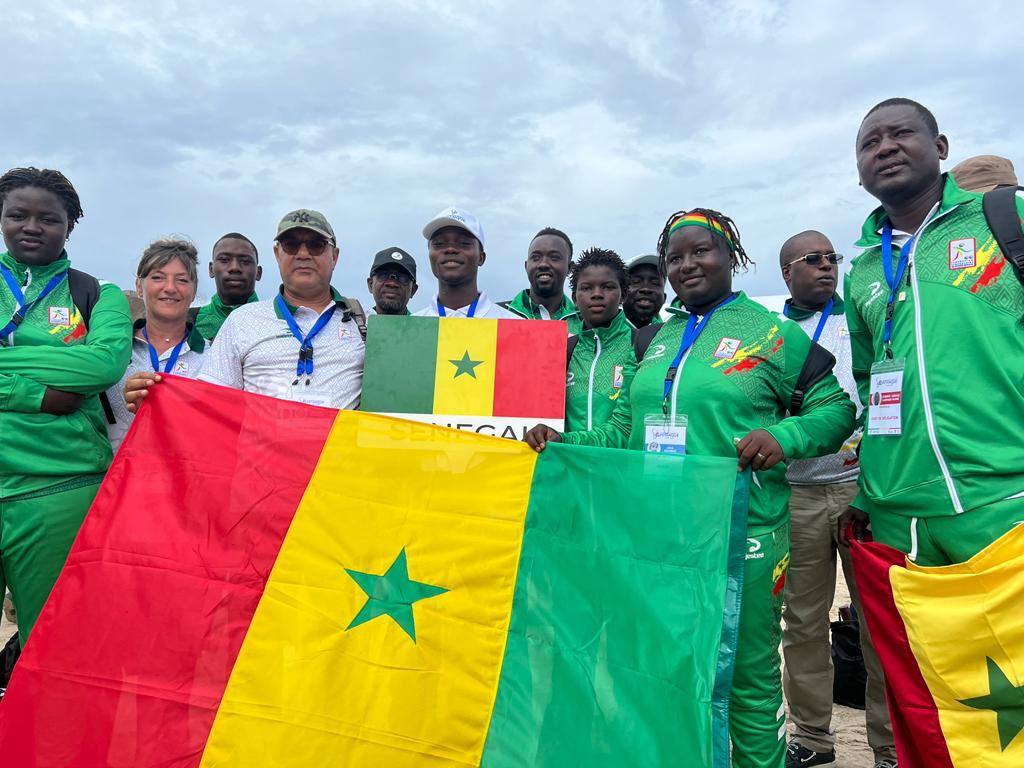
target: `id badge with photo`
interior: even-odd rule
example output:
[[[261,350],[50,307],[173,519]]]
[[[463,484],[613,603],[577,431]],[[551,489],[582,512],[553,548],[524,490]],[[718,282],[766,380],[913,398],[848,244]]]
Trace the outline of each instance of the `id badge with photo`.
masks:
[[[652,414],[645,417],[645,433],[644,444],[646,452],[682,454],[686,453],[686,440],[687,420],[685,416],[677,416],[674,422],[663,415]]]
[[[874,363],[870,373],[870,390],[867,421],[867,434],[871,436],[899,436],[902,432],[901,410],[902,406],[902,391],[904,376],[905,361],[903,358]]]

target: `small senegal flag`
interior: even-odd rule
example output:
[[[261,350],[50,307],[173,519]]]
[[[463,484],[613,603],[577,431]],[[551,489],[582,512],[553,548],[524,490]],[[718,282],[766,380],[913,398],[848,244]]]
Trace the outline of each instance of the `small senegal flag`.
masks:
[[[1016,768],[1024,765],[1024,622],[1020,619],[1024,599],[1024,525],[1019,525],[965,563],[939,567],[920,567],[906,560],[905,555],[878,543],[854,544],[853,555],[856,577],[870,631],[886,676],[887,692],[900,768],[967,768],[973,766]]]
[[[169,376],[153,389],[116,458],[20,660],[0,711],[0,753],[4,766],[94,768],[441,767],[445,766],[728,766],[727,711],[745,538],[748,477],[735,471],[735,460],[552,446],[540,457],[524,444],[379,416],[307,406]]]
[[[525,429],[541,422],[561,430],[564,420],[567,334],[564,321],[540,321],[382,316],[369,317],[361,410],[431,422],[492,435],[521,438]]]

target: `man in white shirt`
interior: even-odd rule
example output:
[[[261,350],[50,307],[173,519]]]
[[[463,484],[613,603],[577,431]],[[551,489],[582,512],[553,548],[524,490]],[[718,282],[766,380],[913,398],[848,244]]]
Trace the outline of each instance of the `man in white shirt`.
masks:
[[[477,273],[486,260],[483,229],[474,214],[452,206],[442,211],[424,227],[423,234],[428,242],[428,256],[432,272],[438,280],[438,290],[428,307],[414,314],[418,316],[505,319],[515,319],[515,315],[491,301],[477,286]]]
[[[234,310],[219,330],[215,347],[208,350],[200,380],[274,397],[339,409],[356,409],[360,402],[364,355],[365,315],[358,301],[342,297],[330,283],[339,255],[334,232],[326,218],[319,212],[301,208],[286,215],[278,226],[274,249],[283,283],[274,299],[247,304]],[[133,391],[126,390],[126,399],[133,413],[151,383],[160,379],[156,376]]]

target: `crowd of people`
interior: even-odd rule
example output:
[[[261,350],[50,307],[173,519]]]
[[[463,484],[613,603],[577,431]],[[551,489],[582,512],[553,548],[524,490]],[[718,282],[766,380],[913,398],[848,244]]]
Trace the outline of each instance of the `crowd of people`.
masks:
[[[847,549],[850,537],[872,535],[926,566],[964,561],[1024,518],[1024,276],[992,224],[988,189],[1017,185],[1009,161],[985,156],[942,173],[949,146],[929,109],[908,99],[890,99],[871,108],[858,128],[855,149],[860,181],[881,205],[868,217],[843,291],[839,284],[843,258],[823,232],[803,230],[781,244],[779,265],[791,296],[781,317],[734,288],[733,277],[752,263],[733,219],[711,208],[691,207],[668,216],[654,251],[626,262],[613,250],[592,247],[575,256],[569,235],[551,226],[538,231],[526,248],[526,288],[507,301],[494,302],[477,285],[486,258],[484,230],[475,215],[456,207],[443,210],[422,228],[437,289],[420,317],[561,320],[567,328],[565,429],[536,425],[525,438],[539,452],[550,442],[733,457],[753,474],[740,628],[730,710],[733,763],[738,766],[814,766],[835,763],[829,619],[839,558],[855,604],[858,598]],[[7,249],[0,257],[0,423],[6,447],[0,457],[0,579],[14,599],[21,642],[26,641],[97,489],[139,406],[165,373],[331,408],[359,408],[368,314],[407,315],[418,286],[416,258],[394,246],[375,254],[367,281],[372,308],[339,293],[332,281],[339,254],[336,234],[323,213],[301,208],[282,217],[272,246],[282,282],[272,299],[259,299],[255,288],[262,275],[256,243],[234,231],[214,242],[208,269],[217,291],[210,304],[195,310],[200,255],[189,240],[159,239],[144,248],[135,276],[142,314],[134,321],[122,290],[72,268],[64,243],[83,213],[75,187],[58,171],[19,167],[0,177],[0,224]],[[878,768],[897,765],[882,672],[863,622],[860,635],[867,666],[867,735]],[[1024,204],[1008,197],[1018,229]],[[787,740],[784,696],[795,727]]]

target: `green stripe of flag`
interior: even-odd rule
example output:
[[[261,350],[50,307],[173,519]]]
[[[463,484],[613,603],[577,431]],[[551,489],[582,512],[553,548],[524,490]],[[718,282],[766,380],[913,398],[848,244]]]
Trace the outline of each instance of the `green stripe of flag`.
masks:
[[[366,359],[375,361],[373,365],[366,365],[360,409],[369,412],[413,413],[433,413],[434,385],[438,337],[438,318],[411,318],[396,316],[373,315],[369,317],[366,347]]]
[[[537,463],[528,510],[505,656],[481,766],[488,768],[585,766],[589,768],[676,765],[705,768],[729,765],[728,742],[722,752],[720,735],[726,728],[728,685],[715,685],[723,675],[731,679],[734,643],[728,638],[739,612],[738,600],[727,597],[727,583],[742,574],[749,474],[737,474],[734,459],[697,456],[684,457],[550,444]],[[620,492],[624,478],[642,478],[644,489],[624,502]],[[613,472],[592,472],[594,466],[613,467]]]

